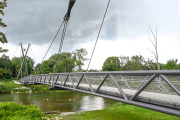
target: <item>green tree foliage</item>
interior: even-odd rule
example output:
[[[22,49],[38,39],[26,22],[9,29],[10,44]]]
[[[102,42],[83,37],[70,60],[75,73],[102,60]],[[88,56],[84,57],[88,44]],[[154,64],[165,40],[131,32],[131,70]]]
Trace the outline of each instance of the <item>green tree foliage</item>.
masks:
[[[16,75],[14,75],[15,69],[12,63],[11,62],[11,61],[8,56],[4,55],[2,55],[2,57],[0,59],[0,78],[9,79],[14,76]]]
[[[43,62],[41,66],[42,73],[46,74],[49,73],[50,73],[49,62],[48,60],[47,60]]]
[[[153,60],[149,58],[143,62],[145,62],[144,66],[145,64],[145,70],[158,70],[157,63],[153,62]],[[161,64],[160,65],[161,67]]]
[[[41,63],[37,64],[35,68],[36,74],[41,74],[41,64],[39,64]]]
[[[75,62],[72,58],[72,54],[68,52],[62,52],[64,53],[60,54],[60,58],[57,64],[57,71],[55,71],[59,73],[62,72],[72,72],[75,67]],[[54,65],[54,71],[55,69],[56,65],[55,67]]]
[[[57,73],[62,72],[72,72],[74,70],[75,66],[75,62],[73,58],[72,59],[72,54],[68,52],[64,52],[60,54],[59,57],[59,61],[57,62],[58,54],[55,54],[50,57],[49,60],[44,61],[41,66],[39,63],[37,68],[37,65],[36,67],[37,71],[39,66],[40,67],[41,73],[46,73],[46,74],[48,73],[59,72]],[[56,68],[56,64],[57,64],[57,68]],[[55,72],[55,68],[56,70]]]
[[[84,64],[83,62],[87,60],[86,55],[87,55],[87,51],[85,49],[81,48],[82,49],[76,49],[75,52],[69,53],[71,52],[64,52],[59,55],[59,61],[58,58],[58,54],[56,54],[52,55],[49,59],[45,61],[41,64],[38,64],[36,67],[37,74],[38,73],[51,73],[58,72],[56,73],[65,72],[82,71],[82,67]],[[57,61],[58,59],[58,63]],[[57,64],[57,68],[56,66]]]
[[[103,71],[120,71],[121,69],[120,65],[120,61],[119,61],[118,57],[108,57],[105,61],[102,68]]]
[[[167,70],[180,69],[180,64],[178,64],[178,60],[176,59],[171,59],[170,61],[169,59],[165,65],[163,65],[163,69]]]
[[[125,71],[136,70],[140,70],[147,69],[145,65],[145,61],[143,57],[144,56],[138,55],[134,55],[136,56],[132,56],[130,59],[128,56],[121,56],[119,57],[120,61],[121,70]]]
[[[125,71],[140,70],[156,70],[158,69],[156,63],[152,60],[148,58],[146,61],[145,58],[141,55],[135,55],[131,57],[126,56],[114,57],[110,57],[106,59],[103,65],[102,70],[105,71],[120,71],[118,70]],[[116,61],[118,61],[118,64],[116,64]]]
[[[0,2],[0,14],[4,16],[4,14],[3,10],[6,6],[7,8],[7,0],[3,0],[3,2]],[[3,44],[8,42],[4,33],[0,31],[0,42],[3,43]],[[3,28],[8,26],[6,24],[2,22],[2,18],[0,18],[0,27],[4,27]],[[4,48],[0,47],[0,53],[2,52],[6,52],[9,50],[6,49],[2,49]]]
[[[145,61],[143,57],[144,56],[138,55],[140,56],[136,55],[136,56],[132,56],[131,59],[131,64],[130,62],[131,65],[130,70],[142,70],[147,69],[147,67],[146,69],[144,65]]]
[[[23,61],[23,58],[21,57],[14,57],[12,60],[12,64],[14,65],[15,69],[15,75],[17,75],[20,69],[22,61]],[[32,58],[28,57],[25,59],[25,60],[27,64],[28,75],[29,74],[33,74],[34,70],[34,66],[33,68],[34,64],[34,60]],[[22,70],[22,74],[25,75],[25,64],[23,64]]]
[[[130,70],[131,66],[130,58],[127,56],[120,56],[119,59],[120,59],[120,63],[121,69],[122,71],[126,71]]]
[[[82,48],[81,49],[77,49],[71,54],[73,54],[73,58],[75,61],[76,71],[82,71],[82,66],[83,66],[85,61],[88,60],[86,57],[88,53],[87,53],[86,49]]]

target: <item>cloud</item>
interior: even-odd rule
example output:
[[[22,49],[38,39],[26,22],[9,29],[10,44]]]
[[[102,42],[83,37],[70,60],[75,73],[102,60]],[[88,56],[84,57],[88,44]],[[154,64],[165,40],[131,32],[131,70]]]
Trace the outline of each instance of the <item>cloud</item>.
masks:
[[[135,1],[125,0],[120,1],[111,1],[105,22],[102,30],[101,37],[108,40],[116,40],[122,38],[137,38],[141,35],[147,34],[148,25],[158,25],[161,32],[166,32],[169,30],[163,28],[173,25],[178,22],[175,22],[177,16],[178,6],[178,1],[176,0],[172,2],[171,0],[166,0],[166,5],[163,0],[149,0],[145,1],[141,0]],[[33,0],[30,1],[26,0],[18,0],[14,1],[8,1],[8,6],[5,10],[5,21],[8,25],[6,32],[9,42],[16,44],[21,41],[39,45],[50,43],[55,35],[62,21],[67,9],[68,4],[68,0],[55,0],[51,1],[37,0],[39,1]],[[67,44],[71,43],[71,46],[84,42],[88,42],[96,39],[97,34],[105,11],[108,0],[107,1],[101,0],[77,0],[72,10],[71,18],[68,24],[65,43]],[[59,40],[62,34],[59,34],[57,42]],[[180,26],[180,24],[177,25]]]
[[[173,33],[169,38],[173,38],[177,40],[177,44],[180,44],[179,38],[180,36],[180,2],[177,0],[145,0],[138,0],[134,1],[130,0],[113,0],[110,4],[103,26],[99,39],[108,42],[113,42],[113,46],[117,44],[124,45],[122,44],[125,40],[128,44],[132,45],[138,42],[140,37],[144,36],[143,40],[147,38],[147,33],[148,25],[151,25],[154,31],[157,24],[158,32],[158,37],[161,36],[161,38]],[[37,47],[41,47],[45,51],[40,54],[44,54],[48,48],[58,29],[63,20],[63,18],[67,10],[68,4],[68,0],[28,0],[8,0],[8,7],[4,9],[5,15],[3,18],[4,22],[9,26],[4,30],[8,40],[8,42],[12,44],[17,46],[21,42],[26,43],[30,43]],[[94,45],[90,43],[95,41],[101,24],[102,20],[107,4],[108,0],[77,0],[73,8],[72,7],[71,17],[68,23],[65,39],[63,46],[63,51],[71,51],[76,49],[90,47],[86,49],[92,49]],[[62,30],[58,36],[49,53],[57,53],[60,40],[61,40]],[[142,46],[147,43],[143,42]],[[103,44],[102,42],[97,44]],[[130,45],[126,45],[127,47]],[[111,53],[113,54],[113,50]]]

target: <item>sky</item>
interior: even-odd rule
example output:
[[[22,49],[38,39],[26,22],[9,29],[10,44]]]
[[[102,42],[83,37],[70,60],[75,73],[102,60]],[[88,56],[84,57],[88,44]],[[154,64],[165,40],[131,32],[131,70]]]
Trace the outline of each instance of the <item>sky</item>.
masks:
[[[150,25],[154,33],[157,25],[158,49],[160,63],[166,63],[170,59],[178,59],[180,62],[180,53],[179,55],[180,47],[180,0],[111,0],[109,7],[97,44],[93,58],[90,65],[90,69],[101,69],[104,61],[111,56],[125,56],[142,55],[147,59],[149,58],[154,59],[152,53],[148,50],[155,50],[149,39],[148,34],[148,26]],[[20,42],[25,46],[30,43],[37,63],[41,62],[49,46],[62,22],[68,6],[68,0],[8,0],[7,6],[4,10],[5,14],[4,16],[0,16],[7,25],[7,28],[0,28],[6,35],[8,42],[7,44],[0,44],[4,48],[9,49],[9,52],[5,54],[12,57]],[[77,0],[71,12],[71,17],[68,23],[66,34],[62,50],[64,52],[71,52],[84,47],[88,52],[88,58],[90,58],[98,33],[102,20],[108,1],[109,0]],[[60,31],[46,58],[47,59],[52,55],[58,52],[58,48],[61,40],[62,31]],[[14,56],[21,56],[20,48]],[[89,61],[86,61],[83,67],[85,70]],[[32,56],[32,52],[28,54]],[[153,39],[152,34],[150,39]]]

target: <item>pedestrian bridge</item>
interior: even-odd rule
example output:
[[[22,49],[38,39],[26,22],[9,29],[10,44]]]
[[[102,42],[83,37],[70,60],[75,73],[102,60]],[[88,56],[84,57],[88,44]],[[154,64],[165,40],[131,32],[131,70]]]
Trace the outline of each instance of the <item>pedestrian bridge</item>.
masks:
[[[151,71],[125,71],[103,72],[85,72],[65,73],[39,74],[25,77],[20,79],[21,84],[25,84],[36,85],[34,84],[43,85],[51,85],[50,90],[61,90],[65,89],[69,90],[73,90],[102,97],[129,104],[165,113],[177,116],[180,116],[180,70],[155,70]]]

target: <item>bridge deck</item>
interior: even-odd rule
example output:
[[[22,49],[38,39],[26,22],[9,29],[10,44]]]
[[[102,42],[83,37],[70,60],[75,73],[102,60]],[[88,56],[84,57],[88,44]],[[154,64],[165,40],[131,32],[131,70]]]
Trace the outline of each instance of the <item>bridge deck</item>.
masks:
[[[142,91],[142,92],[138,97],[148,98],[154,100],[152,99],[157,100],[163,101],[169,103],[175,103],[180,105],[180,96],[174,95],[164,94],[160,93],[156,93],[152,92]],[[114,93],[119,94],[119,90],[116,88],[112,87],[102,86],[100,90],[109,93],[107,92],[112,92]],[[125,92],[124,93],[130,96],[134,95],[137,91],[138,90],[125,89],[121,89]],[[80,87],[89,88],[89,85],[85,84],[80,84],[79,88]],[[96,90],[98,86],[96,85],[92,85],[93,89],[95,89]],[[68,82],[67,81],[66,85],[72,85],[72,83]],[[78,84],[74,83],[75,86],[78,86],[76,85]]]

